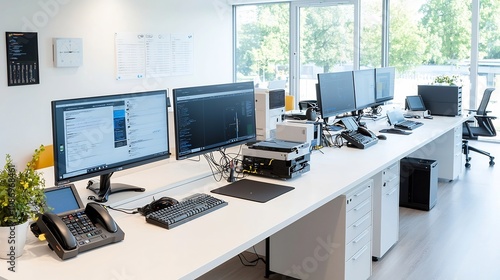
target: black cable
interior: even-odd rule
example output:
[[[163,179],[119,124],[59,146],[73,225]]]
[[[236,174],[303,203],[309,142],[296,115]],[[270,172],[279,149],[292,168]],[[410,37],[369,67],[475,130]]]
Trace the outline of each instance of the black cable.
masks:
[[[259,260],[266,264],[266,260],[259,256],[256,251],[255,247],[252,247],[256,256],[256,257],[254,260],[250,261],[245,257],[243,253],[239,254],[238,255],[239,258],[242,265],[247,266],[255,266],[258,264]],[[243,260],[244,258],[245,262]]]
[[[339,134],[335,136],[333,145],[336,147],[340,148],[344,145],[344,141],[343,137]]]
[[[128,208],[116,208],[109,206],[105,206],[105,208],[107,208],[127,214],[135,214],[139,213],[138,209],[136,208],[126,209]]]
[[[208,163],[212,173],[212,175],[217,182],[221,181],[222,179],[222,173],[221,173],[217,164],[214,159],[212,151],[211,153],[205,154],[204,155],[204,156]],[[220,177],[219,177],[215,175],[220,174]]]

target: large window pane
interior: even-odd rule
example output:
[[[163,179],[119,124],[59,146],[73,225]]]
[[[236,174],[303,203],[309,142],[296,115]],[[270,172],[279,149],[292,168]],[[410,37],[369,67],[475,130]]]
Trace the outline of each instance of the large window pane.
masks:
[[[235,51],[236,81],[254,81],[258,87],[267,88],[270,82],[278,80],[288,81],[289,73],[289,4],[284,3],[274,4],[239,6],[236,7],[236,47]]]
[[[316,92],[317,74],[339,71],[352,70],[354,63],[354,5],[350,4],[336,4],[331,6],[325,6],[301,7],[299,12],[300,46],[299,45],[300,61],[299,100],[312,100],[316,99]]]
[[[360,69],[369,68],[376,68],[381,67],[382,59],[382,0],[364,0],[360,9],[361,10],[360,23],[361,28],[360,35]]]
[[[431,84],[436,76],[443,75],[458,75],[463,85],[463,103],[468,104],[470,89],[469,74],[471,31],[471,20],[470,1],[456,0],[423,0],[419,1],[409,0],[390,0],[390,22],[389,39],[390,43],[389,54],[389,64],[397,69],[395,92],[395,102],[403,103],[406,95],[413,95],[417,93],[417,84]]]
[[[500,1],[496,0],[480,0],[479,41],[478,90],[478,94],[476,104],[479,104],[485,89],[492,87],[497,89],[492,95],[488,106],[488,110],[492,111],[491,115],[495,116],[499,116],[500,112],[500,15]],[[498,118],[493,121],[497,132],[500,128],[500,119]]]

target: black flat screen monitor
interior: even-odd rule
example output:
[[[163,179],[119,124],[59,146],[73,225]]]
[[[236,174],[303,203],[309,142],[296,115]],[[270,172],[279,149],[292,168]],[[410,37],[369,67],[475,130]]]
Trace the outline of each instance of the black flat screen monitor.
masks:
[[[405,100],[405,109],[408,109],[412,111],[425,111],[426,109],[422,98],[420,95],[417,95],[413,96],[407,96]]]
[[[361,70],[357,70],[353,71],[354,83],[354,87],[356,107],[357,110],[362,110],[366,108],[370,107],[376,104],[376,98],[375,89],[376,91],[375,82],[375,69],[365,69]]]
[[[255,101],[254,86],[253,82],[243,82],[173,89],[173,95],[176,149],[176,159],[183,159],[256,140]]]
[[[320,112],[323,119],[340,115],[344,113],[355,111],[355,101],[353,77],[353,71],[322,73],[318,74],[318,82],[317,99]]]
[[[382,103],[394,99],[394,93],[395,71],[395,67],[384,67],[375,69],[376,89],[376,103]]]
[[[55,182],[59,185],[96,176],[100,176],[99,182],[90,187],[99,196],[92,199],[101,202],[107,201],[109,194],[127,190],[144,191],[144,188],[118,184],[110,185],[110,177],[114,172],[142,165],[164,159],[169,157],[167,94],[165,90],[152,91],[52,101],[52,115]]]

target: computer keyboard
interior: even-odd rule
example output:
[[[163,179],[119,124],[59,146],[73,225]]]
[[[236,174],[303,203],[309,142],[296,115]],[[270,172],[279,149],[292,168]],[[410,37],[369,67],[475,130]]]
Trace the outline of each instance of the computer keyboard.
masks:
[[[167,229],[171,229],[177,226],[197,218],[227,205],[227,202],[219,199],[207,194],[203,194],[199,193],[189,197],[175,205],[152,212],[145,216],[147,222]]]
[[[423,123],[421,122],[414,121],[408,120],[404,120],[406,121],[403,121],[394,125],[395,128],[398,128],[408,130],[412,130],[419,127],[423,125]]]
[[[364,149],[374,145],[378,142],[378,138],[365,135],[360,132],[356,130],[346,130],[348,131],[343,131],[341,132],[341,136],[345,139],[352,145],[357,148],[362,149]]]

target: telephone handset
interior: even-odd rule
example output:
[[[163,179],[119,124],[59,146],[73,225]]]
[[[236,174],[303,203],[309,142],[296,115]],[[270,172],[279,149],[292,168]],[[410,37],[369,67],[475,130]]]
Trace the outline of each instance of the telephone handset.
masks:
[[[108,244],[120,241],[124,239],[124,232],[118,226],[105,208],[100,204],[93,202],[89,202],[86,207],[84,212],[93,224],[93,228],[85,234],[78,234],[75,236],[70,230],[62,218],[52,213],[39,214],[37,222],[31,225],[31,230],[38,238],[40,234],[44,234],[50,248],[55,251],[58,256],[64,260],[76,256],[79,252],[83,252],[92,249]]]
[[[360,133],[366,136],[373,138],[377,138],[377,136],[371,131],[364,127],[360,126],[359,126],[357,130]]]

